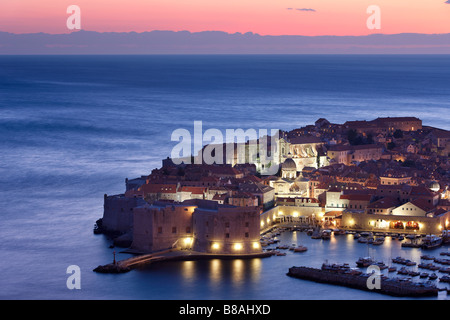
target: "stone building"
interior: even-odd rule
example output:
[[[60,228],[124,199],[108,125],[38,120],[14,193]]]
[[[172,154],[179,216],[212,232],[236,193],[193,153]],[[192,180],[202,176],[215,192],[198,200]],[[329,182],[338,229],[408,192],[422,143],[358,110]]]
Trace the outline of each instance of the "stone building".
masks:
[[[334,162],[343,164],[350,165],[360,162],[374,160],[380,160],[382,155],[382,146],[374,144],[367,145],[341,145],[331,146],[328,148],[327,155],[330,159],[330,163]]]
[[[295,162],[291,157],[290,154],[287,159],[282,163],[281,168],[281,177],[285,179],[295,179],[297,176],[297,166]]]
[[[147,203],[141,198],[131,198],[127,197],[123,194],[109,196],[105,194],[104,197],[104,208],[102,220],[102,227],[105,232],[124,233],[129,232],[133,226],[133,222],[134,208],[138,206]]]
[[[259,209],[255,207],[237,207],[229,205],[220,205],[216,201],[193,199],[195,200],[187,200],[182,203],[170,203],[158,201],[134,209],[133,249],[145,252],[151,252],[176,247],[184,249],[191,249],[198,252],[221,254],[245,254],[262,252],[259,244],[260,230],[260,222]]]

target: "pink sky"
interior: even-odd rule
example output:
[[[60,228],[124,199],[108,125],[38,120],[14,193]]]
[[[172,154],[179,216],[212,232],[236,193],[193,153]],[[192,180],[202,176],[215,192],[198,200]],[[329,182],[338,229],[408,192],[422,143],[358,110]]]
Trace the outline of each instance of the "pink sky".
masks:
[[[81,9],[81,23],[84,30],[104,32],[112,31],[116,32],[164,30],[171,30],[175,31],[186,30],[193,32],[215,30],[232,33],[239,32],[251,32],[267,35],[362,35],[374,33],[392,34],[397,33],[450,33],[450,5],[444,0],[278,0],[105,0],[0,0],[0,31],[19,33],[45,32],[50,33],[67,33],[66,21],[69,15],[65,12],[69,5],[78,5]],[[381,10],[381,30],[369,30],[366,25],[366,21],[369,16],[366,12],[368,5],[378,5]],[[294,10],[304,8],[316,11],[306,11]]]

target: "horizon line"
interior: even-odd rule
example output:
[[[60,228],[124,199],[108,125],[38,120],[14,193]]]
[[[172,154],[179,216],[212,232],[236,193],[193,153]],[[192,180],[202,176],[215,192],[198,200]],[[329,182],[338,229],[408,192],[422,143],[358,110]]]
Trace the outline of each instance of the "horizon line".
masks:
[[[358,35],[335,35],[331,34],[319,35],[306,35],[298,34],[294,35],[284,34],[277,35],[269,34],[264,35],[250,31],[244,32],[235,32],[233,33],[225,31],[219,30],[204,30],[200,31],[178,30],[179,31],[171,30],[158,29],[143,31],[100,31],[80,29],[81,30],[75,30],[62,33],[53,33],[38,31],[40,32],[29,32],[17,33],[6,31],[0,30],[0,33],[5,33],[15,35],[34,35],[38,34],[55,35],[68,35],[75,34],[81,32],[89,32],[103,34],[128,34],[132,33],[139,34],[155,32],[171,32],[176,33],[180,32],[194,34],[208,32],[214,32],[226,34],[231,35],[245,35],[249,34],[263,37],[267,36],[272,37],[339,37],[359,37],[376,36],[385,35],[385,36],[394,35],[449,35],[450,32],[444,33],[425,33],[411,32],[389,33],[374,33]]]

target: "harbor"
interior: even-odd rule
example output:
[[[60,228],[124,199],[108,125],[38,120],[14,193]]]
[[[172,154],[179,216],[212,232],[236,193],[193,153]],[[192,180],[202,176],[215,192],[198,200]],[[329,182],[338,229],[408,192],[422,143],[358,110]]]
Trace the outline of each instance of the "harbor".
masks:
[[[173,268],[177,265],[181,268],[197,266],[203,268],[212,268],[211,273],[218,265],[231,267],[231,274],[242,274],[243,269],[251,268],[250,278],[268,277],[263,272],[265,266],[274,272],[269,278],[276,277],[275,273],[286,276],[286,271],[295,266],[307,268],[309,276],[297,276],[304,280],[288,284],[295,290],[303,290],[306,285],[304,281],[312,281],[339,288],[346,288],[363,292],[371,297],[375,292],[362,287],[359,283],[368,278],[367,268],[373,264],[379,267],[385,291],[375,296],[391,295],[399,298],[410,297],[432,299],[436,298],[441,299],[450,289],[450,252],[446,245],[434,249],[412,248],[403,246],[409,239],[399,234],[382,234],[347,232],[338,229],[326,231],[306,227],[276,226],[264,230],[261,234],[262,253],[251,255],[215,255],[198,253],[188,250],[172,249],[151,254],[141,254],[102,266],[97,267],[95,271],[101,273],[120,273],[135,270],[139,272],[154,272],[169,265]],[[359,280],[354,282],[347,279],[341,282],[335,276],[331,282],[329,276],[315,279],[311,270],[321,270],[324,265],[329,265],[332,270],[344,266],[346,271],[351,270],[353,276],[360,276]],[[375,241],[360,242],[360,238],[369,239],[383,237],[383,242],[377,245]],[[294,275],[292,270],[289,275]]]
[[[283,252],[289,252],[293,247],[302,246],[307,248],[300,258],[295,260],[303,263],[302,267],[290,267],[288,275],[297,278],[347,287],[362,290],[367,290],[366,281],[369,276],[366,269],[371,266],[376,266],[380,269],[383,290],[377,293],[400,297],[422,297],[437,296],[439,292],[446,293],[449,289],[450,275],[450,252],[447,246],[440,245],[433,248],[427,248],[422,245],[418,246],[407,246],[403,244],[414,241],[421,244],[434,237],[426,236],[412,236],[397,234],[362,232],[358,233],[335,229],[323,230],[304,227],[286,227],[282,228],[276,228],[267,233],[261,238],[269,244],[264,247],[265,251],[274,253]],[[285,240],[292,239],[296,242],[289,245],[284,244]],[[319,253],[323,254],[323,259],[318,258]],[[271,237],[276,241],[270,241]]]

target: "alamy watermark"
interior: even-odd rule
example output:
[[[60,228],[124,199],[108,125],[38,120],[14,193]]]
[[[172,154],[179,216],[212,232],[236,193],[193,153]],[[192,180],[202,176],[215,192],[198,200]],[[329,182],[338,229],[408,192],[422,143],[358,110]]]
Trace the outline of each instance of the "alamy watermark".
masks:
[[[71,290],[76,289],[81,289],[81,270],[79,266],[75,265],[71,265],[67,267],[66,272],[66,273],[71,275],[67,278],[66,283],[67,288]]]
[[[367,269],[367,273],[370,275],[367,280],[366,283],[368,289],[370,290],[377,289],[377,290],[381,289],[381,271],[378,265],[370,265]]]
[[[66,13],[71,15],[67,18],[66,22],[66,25],[69,30],[81,30],[81,10],[79,6],[75,5],[71,5],[67,7]]]
[[[371,15],[367,18],[366,24],[367,28],[371,30],[377,29],[381,29],[381,10],[379,6],[375,5],[371,5],[367,8],[366,13]]]
[[[254,164],[262,175],[273,175],[278,172],[280,156],[278,147],[279,139],[279,129],[271,129],[270,132],[266,129],[226,129],[224,134],[221,130],[213,128],[207,130],[203,133],[203,125],[202,121],[194,121],[193,135],[189,130],[182,128],[177,129],[172,132],[171,141],[178,141],[171,152],[172,161],[176,164],[228,164],[232,165],[239,164]]]

